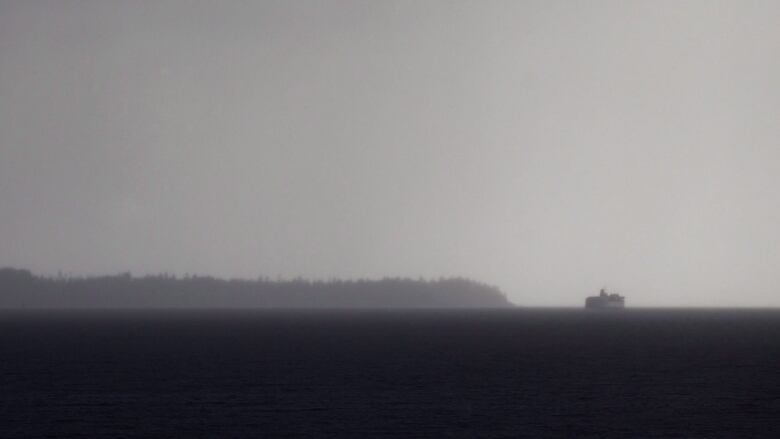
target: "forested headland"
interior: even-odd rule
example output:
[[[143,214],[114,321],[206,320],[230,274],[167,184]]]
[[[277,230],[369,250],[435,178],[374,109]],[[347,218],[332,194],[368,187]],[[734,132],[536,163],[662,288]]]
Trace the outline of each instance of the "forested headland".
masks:
[[[71,308],[75,309],[158,308],[414,308],[495,308],[512,306],[504,294],[496,287],[463,278],[444,278],[433,280],[398,278],[385,278],[377,280],[308,280],[300,278],[284,280],[255,279],[223,279],[207,276],[190,276],[180,277],[164,274],[135,277],[128,273],[108,276],[84,277],[57,276],[53,277],[35,276],[28,269],[0,268],[0,308]]]

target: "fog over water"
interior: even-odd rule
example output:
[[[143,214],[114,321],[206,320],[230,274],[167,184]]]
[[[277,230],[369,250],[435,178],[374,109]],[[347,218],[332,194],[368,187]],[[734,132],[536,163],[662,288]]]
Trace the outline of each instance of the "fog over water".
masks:
[[[28,268],[39,274],[194,273],[231,277],[376,278],[386,276],[465,276],[499,286],[516,304],[580,306],[584,297],[605,285],[627,295],[627,306],[780,306],[780,26],[780,1],[570,2],[558,1],[228,2],[0,1],[0,265]]]

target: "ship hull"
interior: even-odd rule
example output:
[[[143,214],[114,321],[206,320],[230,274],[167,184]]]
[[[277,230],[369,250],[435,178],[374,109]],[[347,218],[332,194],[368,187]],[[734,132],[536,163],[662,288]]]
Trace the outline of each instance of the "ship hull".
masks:
[[[588,297],[586,300],[585,307],[588,309],[624,309],[625,305],[624,301],[606,300],[601,297],[596,296],[594,297]]]

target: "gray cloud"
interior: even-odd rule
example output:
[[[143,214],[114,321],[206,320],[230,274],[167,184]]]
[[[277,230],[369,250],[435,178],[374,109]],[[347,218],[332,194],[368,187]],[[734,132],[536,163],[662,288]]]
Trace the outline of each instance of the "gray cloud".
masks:
[[[26,267],[42,273],[194,272],[228,276],[273,276],[347,277],[466,275],[498,285],[520,304],[575,305],[603,284],[620,289],[636,305],[780,305],[778,278],[780,235],[776,197],[780,175],[780,30],[780,4],[774,1],[598,2],[77,2],[4,1],[0,3],[0,265]]]

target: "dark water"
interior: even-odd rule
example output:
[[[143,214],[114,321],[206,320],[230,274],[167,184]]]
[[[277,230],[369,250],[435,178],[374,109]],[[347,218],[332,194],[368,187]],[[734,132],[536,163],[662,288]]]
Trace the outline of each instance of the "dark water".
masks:
[[[499,310],[495,311],[219,312],[0,312],[0,438],[69,437],[444,437],[780,437],[780,311],[639,310],[611,313],[570,310]]]

